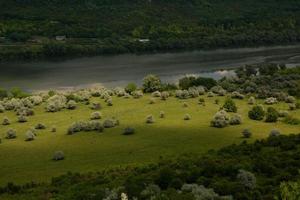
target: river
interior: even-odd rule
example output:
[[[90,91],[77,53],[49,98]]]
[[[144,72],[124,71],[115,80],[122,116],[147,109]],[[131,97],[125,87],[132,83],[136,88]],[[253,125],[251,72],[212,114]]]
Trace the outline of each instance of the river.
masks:
[[[222,49],[217,50],[174,53],[165,53],[141,55],[125,54],[121,55],[88,57],[75,59],[56,61],[13,62],[0,64],[0,86],[5,88],[18,87],[27,90],[62,89],[73,87],[84,87],[93,84],[100,83],[107,87],[122,86],[129,82],[141,83],[143,77],[148,74],[155,74],[161,77],[162,81],[175,82],[179,78],[187,74],[192,74],[216,78],[216,79],[233,73],[230,69],[247,64],[252,64],[266,62],[284,63],[290,66],[300,65],[300,45],[290,46],[264,47],[256,48]]]

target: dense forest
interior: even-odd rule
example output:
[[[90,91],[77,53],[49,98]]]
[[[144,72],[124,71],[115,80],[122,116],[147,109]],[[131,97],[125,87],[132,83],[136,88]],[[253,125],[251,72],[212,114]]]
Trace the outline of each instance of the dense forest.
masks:
[[[95,55],[103,54],[130,53],[216,48],[223,47],[238,47],[297,43],[300,39],[300,2],[296,0],[289,0],[285,1],[271,0],[262,1],[258,0],[150,0],[65,0],[61,1],[57,0],[40,1],[36,0],[14,0],[8,1],[0,0],[0,60],[25,59],[33,59],[47,57]]]

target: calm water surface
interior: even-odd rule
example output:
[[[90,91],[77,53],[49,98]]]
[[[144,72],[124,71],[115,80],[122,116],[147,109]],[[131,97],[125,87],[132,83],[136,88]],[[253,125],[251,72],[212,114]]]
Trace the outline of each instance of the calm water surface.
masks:
[[[216,78],[232,74],[231,68],[253,63],[270,62],[285,63],[291,66],[300,65],[300,45],[295,46],[287,46],[234,49],[224,49],[208,51],[199,51],[179,53],[167,53],[143,55],[133,55],[129,54],[113,56],[102,56],[74,59],[55,62],[55,61],[18,62],[8,63],[0,63],[0,87],[8,88],[17,86],[27,90],[54,89],[83,86],[87,86],[92,84],[99,83],[109,87],[122,86],[129,82],[133,82],[140,83],[144,76],[151,73],[158,75],[165,81],[174,82],[179,78],[187,74],[193,74]]]

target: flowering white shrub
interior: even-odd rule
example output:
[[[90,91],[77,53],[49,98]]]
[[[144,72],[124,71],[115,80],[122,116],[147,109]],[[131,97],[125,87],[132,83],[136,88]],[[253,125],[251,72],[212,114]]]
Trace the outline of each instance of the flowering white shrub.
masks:
[[[226,111],[222,110],[218,112],[214,115],[214,116],[211,122],[211,126],[219,128],[223,128],[229,125],[229,116]]]

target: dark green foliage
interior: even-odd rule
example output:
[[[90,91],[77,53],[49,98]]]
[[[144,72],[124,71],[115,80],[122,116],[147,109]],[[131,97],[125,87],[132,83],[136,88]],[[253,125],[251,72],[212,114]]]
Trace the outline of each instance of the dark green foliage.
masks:
[[[262,120],[264,118],[265,114],[264,108],[262,106],[258,105],[259,106],[254,106],[248,113],[248,117],[253,120]]]
[[[225,101],[224,106],[223,104],[223,109],[225,109],[225,111],[230,112],[237,112],[237,107],[235,103],[231,98],[227,98]]]
[[[128,86],[125,87],[125,91],[130,94],[136,90],[137,88],[136,84],[134,83],[130,83],[126,85]]]
[[[300,120],[299,119],[288,115],[289,116],[286,116],[283,120],[283,122],[291,125],[299,125],[300,124]]]
[[[187,76],[179,80],[179,87],[182,89],[186,90],[192,87],[197,86],[203,86],[209,89],[217,85],[217,82],[213,79],[211,78],[201,77]]]
[[[299,1],[293,0],[281,1],[271,0],[267,1],[253,0],[240,1],[206,0],[176,0],[150,1],[146,0],[126,1],[115,0],[111,1],[103,0],[95,0],[59,1],[55,0],[47,1],[28,0],[24,1],[6,1],[0,2],[0,10],[1,34],[11,43],[24,43],[28,45],[13,47],[5,46],[1,47],[0,60],[17,59],[33,59],[42,57],[65,56],[76,56],[121,53],[151,52],[190,49],[205,49],[209,48],[283,44],[299,42]],[[56,41],[54,36],[66,36],[66,41]],[[247,74],[253,74],[252,68],[247,68]],[[149,39],[149,42],[140,42],[140,38]],[[43,38],[36,40],[36,35]]]
[[[8,91],[2,88],[0,88],[0,99],[2,99],[6,97],[8,97]]]
[[[273,107],[269,107],[267,110],[266,114],[266,118],[265,121],[268,122],[277,122],[279,115],[278,111],[274,108]]]

